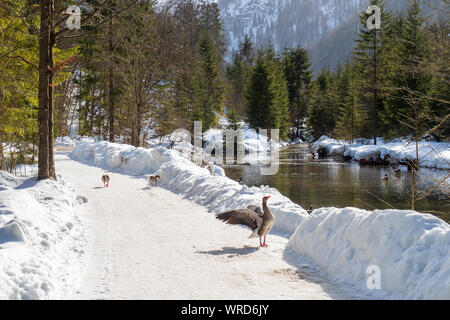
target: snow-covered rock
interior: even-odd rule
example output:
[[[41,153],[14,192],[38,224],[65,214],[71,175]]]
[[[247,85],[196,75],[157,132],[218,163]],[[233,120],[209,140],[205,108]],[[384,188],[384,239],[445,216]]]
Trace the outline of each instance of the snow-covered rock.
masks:
[[[323,269],[330,277],[343,284],[350,285],[374,298],[393,299],[450,299],[450,225],[431,215],[408,211],[387,210],[370,212],[354,208],[337,209],[333,208],[317,209],[299,226],[288,244],[287,249],[293,249],[297,254],[306,256]],[[369,279],[369,272],[374,265],[380,272],[380,290],[370,290],[367,286]]]
[[[76,284],[83,268],[85,240],[83,236],[83,230],[76,207],[78,203],[75,196],[61,179],[57,182],[52,180],[36,181],[32,178],[17,178],[0,170],[0,299],[57,299],[65,296]]]
[[[408,160],[414,160],[416,157],[416,147],[415,143],[406,141],[400,141],[385,143],[382,141],[376,145],[372,145],[356,143],[345,143],[344,141],[336,140],[323,136],[313,144],[313,148],[320,150],[328,156],[340,155],[345,157],[349,157],[356,161],[363,160],[390,160],[394,162],[404,162]],[[443,143],[428,141],[421,141],[418,143],[419,151],[419,162],[421,167],[437,168],[442,169],[450,169],[450,143]]]

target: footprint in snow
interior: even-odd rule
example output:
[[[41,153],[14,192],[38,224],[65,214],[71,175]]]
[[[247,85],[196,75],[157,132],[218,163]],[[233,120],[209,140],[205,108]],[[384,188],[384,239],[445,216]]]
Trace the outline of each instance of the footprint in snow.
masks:
[[[88,202],[88,201],[87,197],[81,196],[80,195],[76,197],[76,200],[75,200],[78,205],[82,205]]]

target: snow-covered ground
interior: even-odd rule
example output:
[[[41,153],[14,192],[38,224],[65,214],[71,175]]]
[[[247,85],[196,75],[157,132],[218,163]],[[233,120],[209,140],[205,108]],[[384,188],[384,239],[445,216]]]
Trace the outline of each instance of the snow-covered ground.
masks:
[[[275,189],[263,186],[259,187],[249,187],[238,183],[224,176],[212,176],[207,169],[198,166],[180,155],[178,151],[161,147],[150,149],[138,148],[128,145],[105,142],[95,142],[89,139],[83,139],[71,154],[74,159],[98,166],[107,170],[111,170],[133,175],[140,175],[155,173],[161,176],[161,185],[186,197],[202,205],[215,212],[219,212],[229,209],[242,208],[255,203],[260,203],[263,196],[268,194],[272,195],[271,202],[271,209],[277,217],[275,228],[282,232],[293,233],[295,229],[308,215],[305,210],[282,195]]]
[[[414,160],[416,157],[416,148],[415,143],[404,141],[384,143],[383,141],[376,145],[370,145],[354,143],[352,144],[342,141],[333,139],[323,136],[318,141],[313,144],[313,148],[323,150],[328,156],[339,155],[349,157],[355,160],[382,160],[389,159],[394,162],[404,162],[407,160]],[[450,143],[441,143],[429,141],[419,141],[419,160],[420,166],[425,167],[444,169],[450,169]]]
[[[33,178],[17,177],[1,172],[0,177],[0,299],[53,299],[57,298],[92,299],[352,299],[450,299],[450,226],[436,217],[411,211],[366,211],[354,208],[321,208],[310,214],[274,189],[266,186],[248,187],[228,179],[218,167],[216,176],[189,160],[190,151],[159,147],[148,149],[84,138],[72,141],[75,147],[69,158],[66,152],[56,152],[57,180],[37,181]],[[260,203],[263,195],[272,195],[269,204],[276,218],[276,224],[268,239],[269,249],[259,249],[257,239],[248,239],[249,229],[227,225],[215,219],[214,213]],[[150,188],[147,181],[149,174],[159,174],[162,178],[158,188]],[[110,187],[104,189],[99,178],[106,172],[112,177]],[[379,285],[379,289],[371,287],[374,283]]]
[[[394,211],[390,210],[369,212],[353,208],[340,209],[328,208],[316,210],[310,216],[300,207],[281,195],[277,190],[262,186],[258,188],[243,186],[225,177],[211,176],[207,170],[199,167],[180,155],[177,151],[163,148],[145,149],[130,146],[84,140],[77,144],[72,157],[89,165],[94,165],[112,172],[131,175],[144,182],[150,173],[158,173],[162,178],[162,186],[217,213],[227,209],[241,208],[253,203],[259,203],[262,196],[266,194],[272,194],[270,205],[276,217],[275,233],[291,238],[283,253],[283,258],[296,266],[305,265],[309,267],[316,266],[327,275],[328,281],[339,283],[341,288],[346,288],[359,298],[438,299],[450,299],[450,226],[438,218],[409,211]],[[371,276],[367,272],[373,265],[380,270],[381,283],[379,291],[370,289],[366,285]],[[205,233],[215,234],[217,230],[212,225],[214,220],[212,214],[207,223],[212,229],[205,225]],[[190,214],[178,219],[173,219],[172,223],[189,223]],[[225,229],[229,234],[229,238],[233,240],[238,229]],[[186,239],[201,237],[200,233],[194,233]],[[258,260],[251,253],[247,253],[256,264]],[[173,201],[168,199],[160,205],[166,206]],[[277,255],[283,249],[280,242]],[[232,246],[229,252],[235,252]],[[244,251],[238,250],[240,256]],[[231,253],[228,258],[234,257]]]
[[[148,175],[126,175],[127,170],[109,169],[92,166],[93,162],[80,163],[69,159],[63,155],[57,155],[56,169],[68,179],[88,198],[86,223],[89,236],[88,261],[79,289],[69,298],[78,299],[217,299],[221,300],[248,299],[348,299],[354,297],[345,290],[327,282],[323,275],[311,265],[303,263],[294,265],[284,259],[288,238],[274,234],[268,235],[269,249],[260,249],[258,239],[248,239],[249,229],[227,225],[217,220],[206,208],[184,198],[182,194],[178,194],[161,187],[149,187],[147,181]],[[109,188],[103,188],[100,178],[105,171],[111,176],[111,182]],[[162,152],[161,159],[168,157],[174,152]]]
[[[61,176],[58,182],[52,180],[38,181],[34,178],[17,178],[0,170],[0,299],[57,299],[67,296],[77,284],[84,262],[84,253],[86,242],[83,236],[84,230],[79,214],[82,209],[81,204],[85,202],[85,198],[76,196]]]

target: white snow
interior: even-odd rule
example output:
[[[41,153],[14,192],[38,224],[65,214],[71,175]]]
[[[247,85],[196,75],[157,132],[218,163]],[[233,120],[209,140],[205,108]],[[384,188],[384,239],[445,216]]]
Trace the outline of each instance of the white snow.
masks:
[[[250,128],[248,124],[241,122],[242,142],[245,150],[250,153],[263,153],[270,152],[271,148],[278,149],[286,145],[287,143],[280,141],[276,142],[272,140],[268,141],[268,137],[262,134],[258,134],[254,129]],[[223,137],[224,131],[220,129],[210,129],[204,133],[204,137],[205,143],[204,148],[207,149],[212,147],[216,143],[220,143],[223,141]]]
[[[313,144],[314,149],[323,149],[326,154],[331,156],[339,154],[357,160],[374,160],[379,159],[384,160],[388,158],[397,161],[414,160],[416,157],[416,147],[414,142],[402,141],[385,143],[381,140],[380,144],[372,145],[353,143],[347,143],[343,141],[337,140],[322,136],[318,141]],[[419,160],[420,166],[425,167],[444,169],[450,169],[450,143],[443,143],[428,141],[420,141],[418,145],[419,147]]]
[[[272,139],[268,139],[266,135],[257,133],[254,129],[250,128],[248,123],[243,122],[239,122],[240,128],[237,133],[241,136],[242,142],[242,146],[246,153],[246,155],[243,160],[247,163],[254,164],[258,163],[267,164],[270,158],[270,152],[279,149],[288,145],[286,141],[275,141]],[[191,142],[191,138],[190,133],[182,129],[179,129],[170,134],[163,137],[152,138],[147,140],[149,148],[162,147],[168,148],[173,143],[172,149],[180,152],[188,156],[196,149]],[[224,134],[229,122],[225,117],[220,117],[219,122],[220,128],[212,128],[203,133],[203,158],[208,162],[215,161],[211,155],[212,151],[218,146],[225,152],[224,144],[225,140]]]
[[[86,222],[89,232],[89,258],[80,286],[70,298],[79,299],[215,299],[223,300],[244,299],[350,299],[349,295],[344,291],[327,283],[317,270],[309,265],[301,264],[297,267],[284,259],[284,250],[288,239],[272,233],[267,238],[269,249],[260,249],[258,239],[248,239],[250,229],[227,225],[217,220],[205,207],[195,204],[182,196],[164,188],[148,186],[146,177],[123,174],[117,168],[108,172],[111,182],[109,188],[103,188],[100,179],[105,169],[71,160],[62,155],[57,155],[56,169],[71,181],[84,196],[88,197]],[[213,179],[224,179],[218,176]]]
[[[354,208],[337,209],[333,208],[323,208],[313,212],[311,216],[300,225],[287,246],[299,254],[307,256],[333,279],[341,283],[352,285],[355,289],[365,293],[372,298],[395,299],[450,299],[450,226],[443,221],[431,215],[408,211],[387,210],[370,212]],[[370,266],[377,266],[380,271],[380,290],[368,290],[367,285],[368,276],[367,271]]]
[[[223,176],[211,176],[207,170],[198,166],[181,156],[179,152],[162,148],[143,149],[103,142],[98,143],[83,141],[77,145],[72,155],[74,158],[83,160],[86,164],[94,164],[110,171],[133,175],[138,174],[146,178],[148,173],[160,174],[162,186],[216,213],[229,209],[240,208],[259,202],[263,195],[271,194],[270,206],[276,218],[275,232],[291,238],[283,254],[285,260],[296,261],[296,265],[309,260],[329,277],[328,278],[362,298],[403,299],[450,299],[450,251],[450,226],[436,217],[413,212],[388,210],[371,212],[353,208],[340,209],[332,208],[319,209],[308,215],[302,208],[280,194],[277,190],[263,186],[258,188],[243,186]],[[366,285],[369,275],[365,272],[373,264],[381,269],[381,290],[369,290]],[[130,159],[122,165],[121,159]]]
[[[67,147],[74,146],[75,144],[74,142],[71,138],[66,136],[67,137],[60,137],[56,138],[55,142],[55,146],[60,146]]]
[[[36,181],[32,178],[18,178],[2,172],[0,178],[0,299],[104,298],[109,299],[151,298],[174,299],[346,299],[351,298],[402,299],[450,299],[450,225],[435,217],[410,211],[383,210],[370,212],[354,208],[321,208],[310,214],[271,187],[247,187],[220,175],[212,176],[207,168],[201,168],[189,160],[186,153],[161,147],[147,149],[84,138],[76,142],[70,159],[64,154],[56,153],[58,181]],[[271,195],[269,205],[276,218],[276,224],[268,238],[270,249],[259,249],[248,229],[227,225],[215,219],[214,213],[260,203],[263,195]],[[366,286],[371,276],[367,271],[373,266],[380,269],[380,289],[372,290]],[[160,188],[151,188],[147,182],[149,174],[161,175]],[[111,177],[110,188],[102,188],[100,177],[106,171]],[[78,206],[84,203],[87,214],[80,222]],[[77,193],[64,181],[70,181]],[[87,266],[81,277],[86,258]],[[261,282],[266,290],[261,290]]]
[[[98,166],[104,169],[135,175],[151,174],[155,173],[161,176],[161,185],[186,197],[216,212],[242,207],[252,204],[259,203],[264,195],[272,194],[271,207],[277,219],[274,227],[280,231],[292,233],[296,227],[307,215],[305,210],[280,194],[276,189],[263,186],[259,187],[249,187],[238,183],[224,176],[223,169],[215,169],[219,174],[212,176],[206,168],[202,168],[185,158],[177,150],[171,150],[161,147],[151,149],[137,148],[129,145],[117,144],[106,142],[96,142],[86,139],[78,143],[71,156],[75,159]]]
[[[56,182],[52,180],[37,181],[33,178],[17,178],[5,172],[0,171],[0,299],[57,299],[69,294],[77,284],[83,265],[83,255],[85,243],[83,236],[84,229],[79,218],[77,207],[86,200],[75,196],[63,180]]]

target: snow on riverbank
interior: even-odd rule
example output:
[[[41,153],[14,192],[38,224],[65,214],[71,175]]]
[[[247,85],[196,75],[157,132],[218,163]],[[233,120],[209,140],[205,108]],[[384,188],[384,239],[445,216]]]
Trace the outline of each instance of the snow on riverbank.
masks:
[[[313,144],[313,148],[317,150],[322,150],[326,155],[331,156],[339,155],[352,158],[354,160],[385,160],[390,159],[394,162],[404,162],[407,160],[414,160],[416,157],[415,143],[409,142],[399,142],[381,143],[377,145],[365,145],[356,143],[348,144],[343,141],[337,140],[322,136],[318,141]],[[442,143],[426,141],[419,141],[419,154],[420,166],[425,167],[444,169],[450,169],[450,143]]]
[[[431,215],[408,211],[385,210],[371,212],[353,208],[338,209],[334,208],[325,208],[314,211],[312,215],[299,226],[287,246],[299,254],[306,256],[328,273],[334,279],[345,284],[352,284],[357,290],[370,293],[371,298],[396,299],[450,299],[450,226],[443,221]],[[376,266],[380,272],[380,290],[367,290],[368,268],[371,266]]]
[[[0,299],[55,299],[63,297],[75,286],[82,269],[85,243],[83,236],[83,228],[77,213],[77,207],[86,200],[75,197],[62,179],[57,182],[53,180],[37,181],[33,178],[17,178],[0,170]]]
[[[274,150],[278,150],[288,145],[286,141],[275,141],[262,134],[257,133],[254,129],[250,128],[248,123],[240,122],[239,125],[241,129],[237,130],[242,140],[242,147],[246,155],[244,158],[244,162],[255,164],[259,162],[264,163],[271,157],[267,154]],[[189,154],[195,149],[191,142],[191,136],[189,132],[185,130],[177,130],[170,134],[163,137],[152,138],[147,140],[148,146],[152,148],[161,146],[166,148],[173,144],[173,149]],[[226,138],[224,135],[228,125],[228,121],[223,117],[220,122],[221,129],[213,128],[206,131],[203,135],[203,146],[204,156],[208,161],[212,161],[211,152],[218,146],[225,151],[224,143]],[[302,141],[298,139],[295,143],[299,143]]]
[[[319,209],[309,216],[302,208],[283,196],[275,189],[267,187],[247,187],[222,176],[211,176],[207,170],[196,165],[182,156],[176,151],[163,148],[146,149],[85,139],[78,143],[72,154],[73,158],[105,169],[122,173],[147,177],[151,172],[161,175],[161,185],[192,200],[216,213],[229,209],[241,208],[254,203],[259,204],[263,195],[272,194],[269,204],[276,218],[275,230],[291,237],[286,253],[294,253],[295,257],[305,257],[311,260],[332,278],[346,286],[356,289],[363,296],[371,298],[425,299],[450,299],[450,226],[438,218],[409,211],[396,211],[390,210],[370,212],[354,208],[341,209],[329,208]],[[366,272],[371,265],[379,266],[381,273],[381,290],[369,290],[366,285],[369,276]]]

